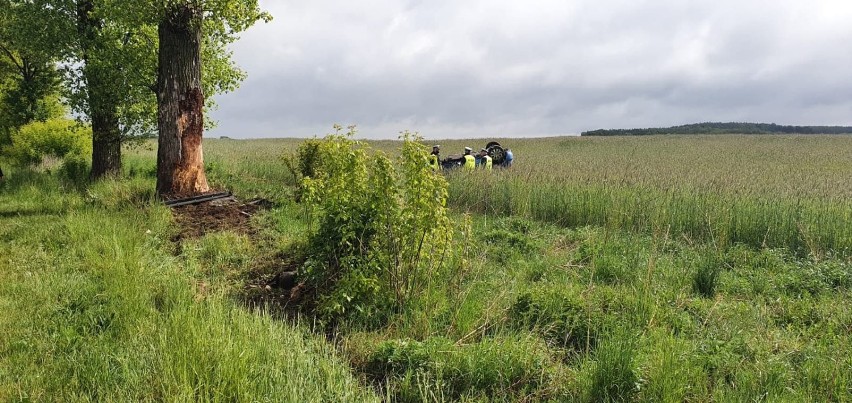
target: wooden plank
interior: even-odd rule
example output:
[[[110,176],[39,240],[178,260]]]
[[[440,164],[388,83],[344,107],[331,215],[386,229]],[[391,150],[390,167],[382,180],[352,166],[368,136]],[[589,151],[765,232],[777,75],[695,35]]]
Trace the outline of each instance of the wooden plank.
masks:
[[[232,196],[230,192],[219,192],[217,193],[201,195],[185,198],[170,200],[163,203],[167,206],[172,207],[176,207],[193,204],[197,204],[209,201],[215,200]]]

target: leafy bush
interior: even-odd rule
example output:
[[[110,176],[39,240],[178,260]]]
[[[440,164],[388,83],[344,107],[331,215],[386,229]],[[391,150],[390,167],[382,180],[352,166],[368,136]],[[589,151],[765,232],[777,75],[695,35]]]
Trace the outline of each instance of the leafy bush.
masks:
[[[5,152],[14,163],[20,166],[32,166],[40,163],[47,157],[62,159],[71,158],[84,159],[91,154],[91,140],[92,136],[91,129],[87,127],[82,127],[73,121],[61,119],[55,119],[44,122],[37,121],[25,125],[11,135],[12,145],[5,148]]]
[[[342,135],[339,131],[316,143],[316,150],[301,155],[312,161],[300,161],[300,166],[311,166],[316,171],[302,179],[303,198],[311,211],[312,231],[309,242],[308,259],[303,268],[306,281],[318,290],[318,312],[326,319],[336,319],[356,313],[365,323],[378,324],[394,309],[401,309],[413,297],[424,289],[430,277],[442,268],[452,233],[446,211],[447,187],[444,177],[433,172],[426,164],[427,151],[416,136],[404,132],[402,152],[395,163],[383,153],[369,154],[365,144],[352,140],[354,129]]]
[[[302,177],[314,177],[319,167],[321,160],[321,140],[315,139],[308,139],[299,146],[297,153],[298,161],[298,174]]]

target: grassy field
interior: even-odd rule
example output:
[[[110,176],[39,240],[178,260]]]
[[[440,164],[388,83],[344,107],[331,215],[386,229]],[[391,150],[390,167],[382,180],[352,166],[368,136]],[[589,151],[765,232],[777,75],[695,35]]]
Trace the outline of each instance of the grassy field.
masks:
[[[465,177],[453,178],[451,185],[454,205],[465,210],[502,215],[519,215],[571,227],[582,225],[606,226],[647,233],[662,231],[703,241],[710,240],[722,246],[743,243],[758,247],[783,247],[799,253],[819,255],[831,251],[847,254],[852,250],[852,163],[852,138],[845,136],[661,136],[646,139],[624,138],[595,139],[587,138],[551,140],[506,142],[520,156],[515,169],[500,176]]]
[[[851,136],[732,136],[667,136],[591,138],[497,139],[518,154],[514,169],[494,175],[455,175],[450,178],[451,204],[459,210],[502,216],[520,216],[569,227],[588,225],[613,227],[647,234],[663,231],[703,242],[711,241],[723,246],[741,243],[759,247],[784,247],[799,254],[852,253],[852,144]],[[219,173],[222,183],[242,187],[243,192],[261,192],[271,184],[292,182],[292,176],[280,163],[280,157],[297,147],[299,140],[260,140],[248,142],[225,140],[208,142],[208,154],[215,168],[228,165],[228,171]],[[443,141],[444,155],[462,150],[464,146],[484,146],[485,141]],[[392,153],[399,143],[389,141],[371,142],[376,149]],[[241,152],[233,155],[227,151],[237,144]]]
[[[516,164],[512,170],[448,175],[451,213],[459,228],[447,268],[437,272],[408,308],[377,327],[349,320],[332,329],[303,326],[243,307],[244,284],[271,255],[295,253],[311,230],[302,206],[293,200],[295,179],[282,159],[298,148],[299,140],[214,140],[204,143],[210,181],[246,199],[262,195],[277,205],[254,219],[260,238],[222,231],[186,242],[178,251],[170,240],[176,228],[167,210],[152,202],[153,151],[137,150],[126,159],[127,178],[75,190],[51,174],[12,171],[0,194],[0,400],[258,400],[281,401],[389,399],[399,401],[489,400],[626,401],[847,401],[852,399],[852,335],[852,137],[790,136],[621,137],[616,138],[499,139],[516,153]],[[485,141],[442,141],[445,155]],[[371,146],[392,154],[398,152],[399,142],[371,142]]]

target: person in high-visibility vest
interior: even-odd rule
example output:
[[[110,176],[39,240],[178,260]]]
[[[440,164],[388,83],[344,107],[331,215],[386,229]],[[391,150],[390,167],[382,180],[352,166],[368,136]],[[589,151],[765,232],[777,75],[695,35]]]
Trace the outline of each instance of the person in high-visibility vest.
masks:
[[[483,148],[483,149],[480,150],[480,164],[485,170],[490,171],[492,170],[492,157],[491,157],[487,154],[487,150]]]
[[[441,169],[440,156],[440,145],[433,145],[431,154],[429,156],[429,164],[431,168],[435,171],[439,171]]]
[[[472,150],[470,147],[465,147],[465,151],[464,158],[465,159],[464,168],[466,170],[474,170],[476,165],[475,157],[471,154]]]

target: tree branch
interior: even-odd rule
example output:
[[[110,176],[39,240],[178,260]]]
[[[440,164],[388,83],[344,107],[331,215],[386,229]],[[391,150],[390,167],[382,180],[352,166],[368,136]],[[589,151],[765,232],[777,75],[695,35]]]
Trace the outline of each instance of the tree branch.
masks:
[[[6,47],[1,41],[0,44],[0,50],[2,50],[19,70],[23,71],[24,68],[17,59],[11,51],[11,50]]]

